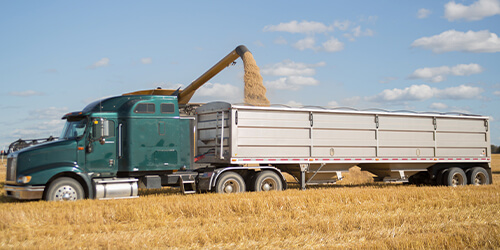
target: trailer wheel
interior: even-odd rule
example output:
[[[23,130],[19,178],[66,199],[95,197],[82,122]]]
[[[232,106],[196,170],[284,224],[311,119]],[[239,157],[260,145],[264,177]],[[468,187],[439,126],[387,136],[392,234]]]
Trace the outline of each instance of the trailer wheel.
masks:
[[[224,172],[219,178],[216,185],[216,192],[219,193],[239,193],[244,192],[246,191],[246,187],[244,179],[237,173],[233,172]]]
[[[455,167],[451,167],[448,171],[444,173],[443,184],[445,185],[454,187],[459,186],[466,185],[467,183],[467,179],[465,173],[462,169]]]
[[[258,173],[255,179],[254,186],[254,191],[258,192],[265,191],[270,191],[274,190],[277,191],[281,191],[283,188],[283,186],[280,178],[275,172],[271,171],[263,171],[259,173]]]
[[[85,198],[84,197],[84,191],[80,183],[73,178],[65,177],[61,177],[52,182],[49,187],[46,196],[46,200],[51,201],[73,201]]]
[[[475,186],[481,185],[485,185],[490,183],[490,180],[489,175],[485,169],[481,167],[474,167],[468,171],[467,176],[468,184],[477,185]]]
[[[441,170],[437,173],[436,178],[436,184],[439,186],[444,185],[444,176],[446,171],[447,173],[448,169],[444,169],[442,170]]]

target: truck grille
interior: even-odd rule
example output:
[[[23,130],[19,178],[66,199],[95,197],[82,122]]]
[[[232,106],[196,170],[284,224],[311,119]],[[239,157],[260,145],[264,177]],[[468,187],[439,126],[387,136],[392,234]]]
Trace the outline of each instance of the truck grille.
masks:
[[[15,158],[8,158],[7,161],[7,168],[6,181],[9,182],[15,182],[16,176],[16,165],[18,165],[14,163],[18,162],[13,159]]]

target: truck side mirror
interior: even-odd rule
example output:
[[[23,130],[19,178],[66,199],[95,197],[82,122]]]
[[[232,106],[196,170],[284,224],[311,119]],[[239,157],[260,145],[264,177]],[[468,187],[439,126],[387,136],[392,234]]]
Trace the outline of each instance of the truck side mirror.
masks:
[[[98,119],[93,120],[93,136],[92,136],[94,140],[101,140],[102,138],[110,136],[110,121],[106,119],[102,118],[98,118]]]
[[[110,124],[109,120],[103,119],[101,119],[102,123],[101,132],[102,130],[101,135],[101,137],[108,137],[109,135],[109,126],[110,128],[109,124]]]

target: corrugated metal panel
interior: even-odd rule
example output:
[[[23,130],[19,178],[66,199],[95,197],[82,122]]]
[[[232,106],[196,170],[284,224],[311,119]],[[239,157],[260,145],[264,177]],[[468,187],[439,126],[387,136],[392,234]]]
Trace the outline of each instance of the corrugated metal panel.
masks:
[[[400,116],[386,115],[379,115],[379,130],[388,130],[399,131],[403,130],[408,131],[434,131],[433,118],[431,117]]]
[[[224,132],[224,137],[229,139],[223,143],[231,157],[244,158],[265,158],[328,157],[348,158],[352,157],[369,158],[420,158],[434,157],[446,159],[450,157],[465,157],[472,158],[489,156],[489,133],[486,126],[487,117],[455,116],[424,114],[394,113],[380,112],[340,111],[316,109],[301,109],[266,107],[232,106],[228,104],[215,103],[206,105],[201,109],[198,116],[198,138],[215,141],[215,134],[213,128],[216,120],[214,114],[220,107],[225,110],[230,109],[231,116],[227,121],[228,133]],[[207,145],[201,144],[198,149],[207,150]],[[228,164],[230,159],[225,159]]]

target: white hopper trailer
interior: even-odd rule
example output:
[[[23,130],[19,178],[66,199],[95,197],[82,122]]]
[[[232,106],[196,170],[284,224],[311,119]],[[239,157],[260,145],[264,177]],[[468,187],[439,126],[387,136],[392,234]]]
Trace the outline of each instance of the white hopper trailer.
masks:
[[[211,164],[211,169],[199,177],[199,188],[224,192],[243,191],[253,189],[257,191],[286,188],[285,180],[281,173],[286,172],[295,177],[303,190],[308,185],[334,183],[342,178],[342,174],[355,165],[373,174],[376,181],[406,182],[417,184],[447,185],[452,186],[471,184],[479,185],[492,183],[490,163],[490,139],[488,117],[462,114],[421,113],[405,111],[391,112],[381,110],[363,111],[345,109],[270,107],[261,107],[231,104],[223,102],[217,102],[204,105],[196,110],[195,146],[198,163]],[[261,177],[268,180],[255,181],[260,176],[253,174],[247,175],[246,171],[264,171],[276,176]]]

